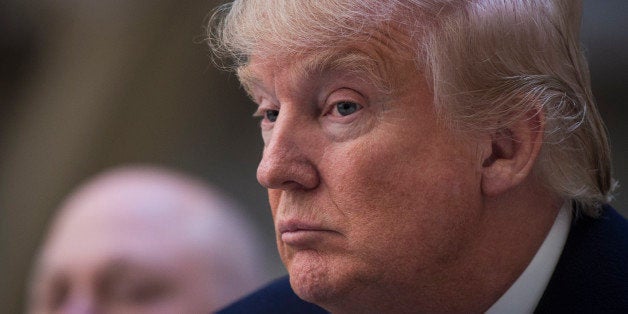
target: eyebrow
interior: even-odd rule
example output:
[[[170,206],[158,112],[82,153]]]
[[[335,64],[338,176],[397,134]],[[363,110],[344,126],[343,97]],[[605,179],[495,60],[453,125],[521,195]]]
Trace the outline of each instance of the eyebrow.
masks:
[[[295,65],[293,75],[307,80],[313,76],[339,72],[349,76],[360,78],[366,83],[374,85],[379,91],[385,94],[390,94],[392,89],[383,70],[380,66],[377,61],[365,53],[357,49],[348,49],[346,50],[341,50],[317,52]],[[252,96],[253,86],[263,86],[263,79],[257,76],[254,70],[248,65],[244,65],[237,69],[237,75],[242,85],[248,94]]]

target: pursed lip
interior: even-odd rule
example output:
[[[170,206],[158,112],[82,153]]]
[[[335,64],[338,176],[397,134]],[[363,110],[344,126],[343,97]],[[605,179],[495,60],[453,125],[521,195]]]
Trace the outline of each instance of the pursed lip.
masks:
[[[281,235],[287,232],[306,231],[332,231],[323,227],[318,224],[304,222],[299,220],[288,220],[279,222],[278,227],[278,231]]]
[[[290,245],[297,246],[307,246],[315,243],[321,240],[324,235],[340,234],[336,231],[328,228],[316,223],[307,222],[299,220],[286,220],[278,222],[277,230],[280,235],[283,242]]]

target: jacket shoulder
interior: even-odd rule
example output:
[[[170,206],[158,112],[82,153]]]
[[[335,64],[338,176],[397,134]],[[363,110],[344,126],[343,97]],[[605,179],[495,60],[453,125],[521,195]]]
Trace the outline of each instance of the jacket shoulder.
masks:
[[[325,310],[311,303],[305,301],[301,299],[295,294],[290,286],[288,277],[286,276],[276,280],[238,301],[217,312],[217,313],[222,314],[255,313],[275,313],[279,314],[284,313],[314,314],[323,313],[327,313]]]
[[[565,247],[546,290],[535,312],[542,313],[570,312],[575,313],[628,313],[628,222],[610,206],[605,206],[603,213],[599,218],[581,217],[574,219]]]

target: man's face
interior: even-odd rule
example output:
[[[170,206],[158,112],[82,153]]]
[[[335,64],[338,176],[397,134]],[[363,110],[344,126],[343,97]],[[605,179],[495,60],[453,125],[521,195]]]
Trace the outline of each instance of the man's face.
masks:
[[[315,54],[296,57],[284,62],[254,57],[239,75],[258,106],[265,149],[257,174],[259,182],[269,189],[269,197],[277,235],[278,249],[290,275],[291,284],[298,295],[307,300],[332,307],[360,295],[394,296],[397,289],[426,287],[445,280],[448,269],[460,266],[464,250],[478,231],[476,227],[481,219],[480,159],[475,142],[452,131],[439,120],[432,103],[432,95],[423,76],[409,56],[401,54],[389,36],[374,36],[370,43],[353,45],[351,49],[322,57]],[[374,59],[374,69],[392,89],[388,92],[355,60]]]
[[[137,214],[128,207],[110,208],[84,208],[64,217],[53,231],[44,248],[34,282],[33,313],[188,313],[204,311],[212,307],[209,295],[211,282],[209,259],[198,245],[178,235],[187,233],[177,225],[178,218],[172,216]],[[87,207],[92,205],[82,204]]]

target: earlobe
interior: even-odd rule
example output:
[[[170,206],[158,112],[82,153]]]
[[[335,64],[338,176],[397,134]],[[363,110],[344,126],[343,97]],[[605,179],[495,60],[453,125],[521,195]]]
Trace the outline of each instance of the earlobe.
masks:
[[[518,185],[526,179],[531,172],[539,153],[542,143],[542,137],[544,126],[544,115],[539,111],[535,111],[522,116],[521,119],[508,128],[501,129],[491,135],[491,142],[490,149],[482,164],[482,178],[481,185],[483,194],[490,197],[499,195]]]

